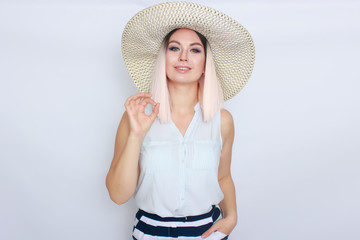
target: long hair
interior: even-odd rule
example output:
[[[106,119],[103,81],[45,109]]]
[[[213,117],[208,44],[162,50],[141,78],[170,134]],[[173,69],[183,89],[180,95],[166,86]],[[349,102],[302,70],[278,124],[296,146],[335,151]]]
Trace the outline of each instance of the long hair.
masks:
[[[154,101],[160,103],[158,117],[161,123],[166,123],[171,121],[171,109],[170,98],[167,83],[166,71],[165,54],[167,46],[166,47],[164,41],[162,44],[155,63],[155,66],[152,78],[151,94]]]
[[[223,99],[223,94],[221,86],[216,74],[216,68],[214,62],[212,53],[209,44],[204,36],[197,32],[197,33],[205,48],[206,63],[204,76],[199,81],[199,100],[203,115],[203,121],[209,122],[218,110],[223,107],[224,100]],[[157,57],[155,64],[152,80],[151,92],[154,101],[160,103],[159,113],[158,117],[161,123],[167,123],[171,121],[171,102],[168,89],[166,73],[165,61],[169,38],[178,29],[174,29],[165,37]]]
[[[216,69],[211,50],[209,44],[207,44],[207,50],[205,70],[204,77],[200,79],[199,83],[200,91],[200,95],[199,99],[203,114],[203,120],[206,122],[210,121],[215,114],[219,109],[223,107],[224,101],[223,92],[220,83],[216,74]]]

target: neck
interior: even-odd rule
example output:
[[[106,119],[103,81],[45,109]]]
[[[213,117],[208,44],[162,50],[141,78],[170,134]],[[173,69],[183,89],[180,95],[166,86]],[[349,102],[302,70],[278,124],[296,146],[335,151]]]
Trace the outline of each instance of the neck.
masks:
[[[199,87],[197,82],[190,83],[186,84],[175,84],[170,81],[169,80],[168,85],[171,103],[172,114],[181,115],[191,113],[194,111],[194,107],[197,103],[198,101],[198,97]]]

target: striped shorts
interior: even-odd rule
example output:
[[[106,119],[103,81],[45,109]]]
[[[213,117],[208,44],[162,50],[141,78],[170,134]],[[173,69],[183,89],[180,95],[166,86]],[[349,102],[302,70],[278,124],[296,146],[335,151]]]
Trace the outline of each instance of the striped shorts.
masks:
[[[222,218],[220,209],[217,205],[213,205],[211,210],[207,213],[195,216],[181,217],[166,217],[164,218],[157,215],[146,212],[140,209],[138,211],[135,218],[132,236],[132,240],[174,240],[172,239],[181,240],[202,240],[201,235],[213,225],[213,223]],[[229,236],[219,231],[215,231],[205,240],[227,240]]]

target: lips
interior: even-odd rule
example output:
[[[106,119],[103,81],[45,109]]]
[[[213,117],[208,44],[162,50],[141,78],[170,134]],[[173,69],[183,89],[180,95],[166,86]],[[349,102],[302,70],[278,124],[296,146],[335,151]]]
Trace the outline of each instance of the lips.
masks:
[[[179,72],[184,73],[189,71],[190,69],[191,71],[191,68],[187,66],[175,66],[175,69]]]

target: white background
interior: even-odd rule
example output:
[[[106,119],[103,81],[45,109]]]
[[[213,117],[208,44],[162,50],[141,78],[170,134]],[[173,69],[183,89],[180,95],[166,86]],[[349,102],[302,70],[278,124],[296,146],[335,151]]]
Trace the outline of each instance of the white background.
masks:
[[[119,207],[110,200],[105,185],[105,179],[113,154],[116,130],[124,110],[123,103],[128,96],[137,92],[126,70],[121,54],[121,35],[126,22],[137,12],[160,1],[133,0],[129,1],[111,0],[71,1],[4,1],[0,1],[0,191],[0,239],[54,240],[77,239],[98,240],[129,239],[136,210],[133,200]],[[360,1],[249,1],[212,0],[208,1],[195,1],[217,9],[237,20],[247,28],[254,39],[256,50],[255,68],[247,85],[236,97],[226,102],[226,108],[234,115],[236,131],[233,153],[232,172],[236,187],[239,222],[230,237],[234,240],[360,240],[360,174],[360,129],[359,65],[360,43]]]

